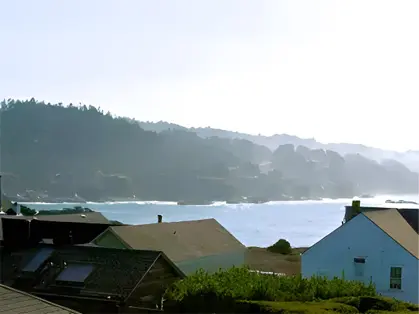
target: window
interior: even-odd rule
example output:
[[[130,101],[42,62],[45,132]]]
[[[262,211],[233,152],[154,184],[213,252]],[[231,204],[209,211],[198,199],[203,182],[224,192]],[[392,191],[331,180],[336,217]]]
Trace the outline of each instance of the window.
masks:
[[[24,272],[36,272],[45,261],[52,255],[53,251],[53,249],[48,248],[44,248],[39,251],[36,254],[28,263],[23,269]]]
[[[402,286],[402,267],[391,267],[390,270],[390,289],[396,289],[401,290]]]
[[[364,275],[365,262],[365,258],[361,257],[356,257],[358,258],[354,258],[354,272],[356,277],[363,277]]]
[[[355,276],[358,277],[363,277],[364,275],[364,265],[366,264],[355,263]]]
[[[93,269],[93,265],[87,264],[70,264],[57,276],[56,281],[70,282],[77,283],[84,283],[88,276],[92,273]]]

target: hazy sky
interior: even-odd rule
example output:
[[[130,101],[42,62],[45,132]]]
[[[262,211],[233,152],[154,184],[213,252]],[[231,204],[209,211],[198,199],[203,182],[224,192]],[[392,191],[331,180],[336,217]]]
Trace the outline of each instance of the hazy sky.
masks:
[[[419,148],[419,1],[351,0],[326,1],[234,0],[0,0],[0,98],[34,98],[53,102],[93,104],[117,114],[153,121],[165,120],[188,126],[209,126],[260,134],[289,133],[304,137],[313,137],[324,142],[352,142],[399,150]]]

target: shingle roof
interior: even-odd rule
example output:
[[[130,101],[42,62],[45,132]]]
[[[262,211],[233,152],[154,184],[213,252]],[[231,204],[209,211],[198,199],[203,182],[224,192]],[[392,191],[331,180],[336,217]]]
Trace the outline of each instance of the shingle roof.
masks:
[[[0,313],[5,314],[18,314],[16,313],[25,314],[50,314],[48,313],[57,314],[80,314],[78,312],[47,301],[26,293],[21,291],[16,290],[7,286],[0,285]]]
[[[93,224],[110,224],[109,220],[99,212],[90,212],[92,213],[73,214],[51,215],[24,216],[4,215],[0,216],[0,240],[3,240],[2,219],[10,219],[29,220],[34,219],[32,220],[55,222],[92,223]]]
[[[93,212],[89,213],[68,214],[56,215],[48,215],[26,216],[18,216],[10,215],[2,216],[2,218],[9,219],[24,219],[28,220],[33,219],[41,221],[67,222],[91,223],[97,223],[109,224],[109,220],[99,212]]]
[[[386,233],[395,241],[413,255],[417,258],[419,258],[419,235],[397,209],[387,209],[389,210],[384,210],[364,212],[363,214],[369,219],[376,225]]]
[[[92,265],[92,271],[79,289],[75,292],[77,296],[104,298],[109,297],[116,300],[124,299],[132,292],[143,277],[155,264],[157,260],[161,258],[167,261],[171,266],[172,271],[180,277],[184,275],[169,261],[163,253],[157,251],[112,249],[99,247],[79,246],[70,246],[60,247],[45,245],[40,245],[37,249],[28,251],[16,264],[20,274],[17,278],[13,286],[19,288],[20,284],[29,281],[34,282],[32,292],[37,294],[48,293],[56,293],[57,276],[62,272],[64,268],[70,264],[81,265]],[[23,272],[24,267],[28,265],[37,255],[43,247],[44,248],[53,250],[51,254],[43,263],[49,267],[43,271],[41,276],[30,273]],[[66,294],[72,297],[72,292],[67,290]],[[41,264],[39,268],[45,267]]]
[[[108,228],[107,232],[111,231],[127,245],[133,249],[156,250],[164,252],[172,261],[177,262],[196,258],[241,250],[246,247],[239,241],[220,224],[214,219],[205,219],[203,220],[188,221],[165,223],[159,223],[131,226],[113,226]]]

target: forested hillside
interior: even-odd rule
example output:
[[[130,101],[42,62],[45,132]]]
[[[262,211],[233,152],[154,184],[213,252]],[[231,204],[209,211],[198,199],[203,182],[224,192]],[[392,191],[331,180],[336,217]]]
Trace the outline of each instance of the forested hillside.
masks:
[[[229,139],[216,137],[204,138],[189,130],[172,128],[158,133],[142,129],[137,121],[113,116],[94,107],[47,104],[33,100],[28,101],[10,100],[1,102],[1,170],[3,174],[3,190],[14,199],[18,195],[34,200],[72,198],[76,195],[87,200],[108,200],[134,197],[141,200],[185,201],[198,203],[215,200],[241,201],[243,196],[253,200],[273,200],[330,197],[349,197],[364,193],[417,193],[417,175],[393,160],[383,165],[358,155],[343,157],[333,151],[313,150],[300,145],[296,150],[293,145],[281,145],[273,152],[265,146],[242,139]]]
[[[301,138],[296,136],[285,134],[277,134],[270,136],[258,135],[254,135],[212,128],[208,127],[204,128],[186,128],[182,126],[161,121],[159,122],[139,122],[143,129],[157,132],[161,132],[170,129],[176,129],[189,130],[196,133],[203,138],[207,138],[215,136],[222,138],[233,139],[244,139],[252,142],[256,144],[265,146],[274,151],[279,145],[292,144],[295,146],[304,146],[313,149],[322,149],[335,151],[343,156],[350,154],[360,154],[363,156],[380,162],[386,159],[393,159],[398,161],[409,167],[413,171],[419,172],[419,151],[398,152],[371,147],[359,144],[337,143],[330,143],[326,144],[317,141],[313,138]]]

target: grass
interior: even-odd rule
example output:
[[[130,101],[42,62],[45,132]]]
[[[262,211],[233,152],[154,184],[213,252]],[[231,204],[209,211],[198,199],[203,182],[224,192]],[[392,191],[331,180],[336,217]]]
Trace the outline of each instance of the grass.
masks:
[[[331,312],[348,313],[407,313],[418,312],[419,308],[417,306],[387,298],[377,296],[373,285],[365,285],[359,282],[348,281],[338,278],[330,280],[323,278],[316,277],[308,279],[303,278],[299,275],[293,276],[283,276],[267,275],[249,272],[248,268],[232,268],[232,269],[211,274],[201,271],[173,284],[166,292],[165,298],[173,312],[220,313],[323,313]]]
[[[246,254],[246,264],[250,269],[269,272],[282,273],[288,275],[297,275],[301,273],[301,258],[300,253],[306,249],[300,248],[294,248],[291,254],[287,255],[269,252],[266,248],[252,247],[248,247]]]
[[[237,310],[241,312],[254,313],[328,313],[332,312],[343,313],[366,313],[371,314],[378,313],[382,314],[389,313],[411,313],[418,312],[417,306],[387,298],[377,297],[357,297],[351,298],[351,302],[347,303],[347,300],[343,299],[333,299],[325,301],[311,302],[282,302],[260,301],[242,301],[238,302]],[[355,306],[363,303],[370,305],[363,308]]]
[[[248,309],[247,313],[248,312],[255,313],[325,313],[329,312],[348,313],[359,313],[355,307],[348,305],[337,303],[324,301],[320,302],[280,302],[258,301],[246,301],[244,302],[240,302],[240,304],[244,310]]]

